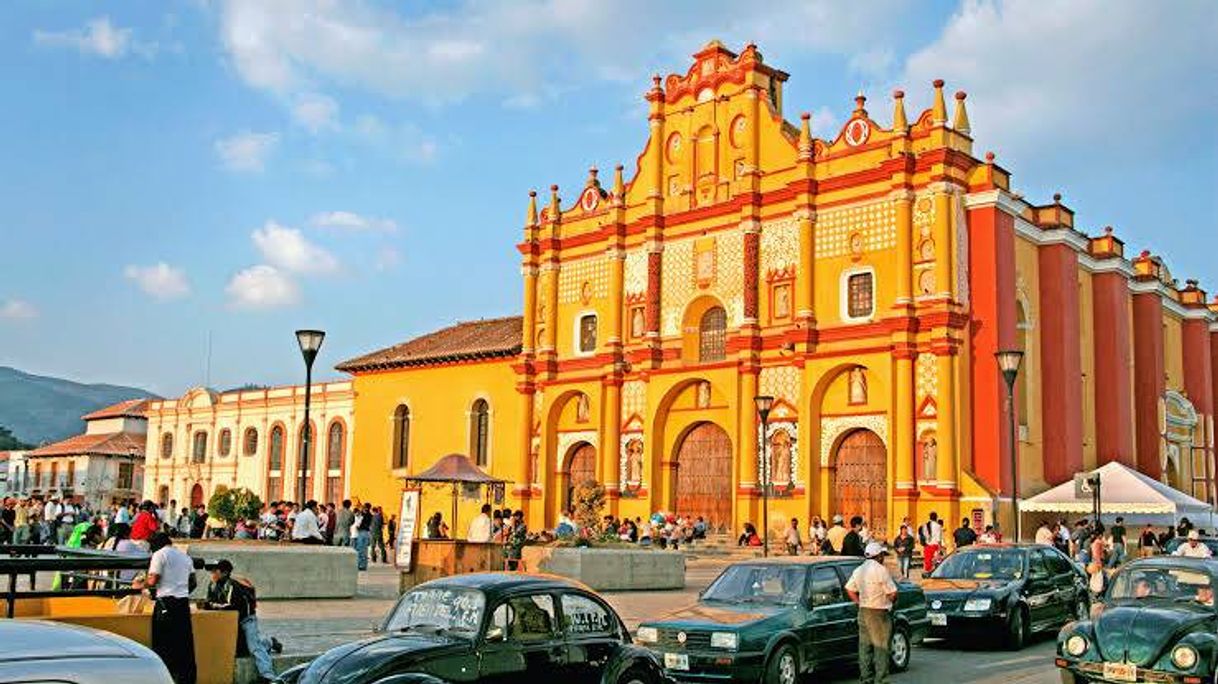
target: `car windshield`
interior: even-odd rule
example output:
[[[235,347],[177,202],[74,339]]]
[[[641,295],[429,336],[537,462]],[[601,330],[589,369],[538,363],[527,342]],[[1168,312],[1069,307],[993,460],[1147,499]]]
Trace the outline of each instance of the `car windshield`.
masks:
[[[410,631],[443,633],[454,633],[459,636],[475,636],[479,629],[485,606],[485,598],[481,591],[461,588],[419,588],[404,595],[386,622],[384,631]]]
[[[990,579],[1009,580],[1022,578],[1024,571],[1024,553],[1017,549],[988,549],[951,554],[933,573],[931,578],[940,579],[955,579],[986,580]]]
[[[1171,600],[1176,602],[1197,604],[1212,608],[1214,604],[1214,589],[1212,577],[1201,569],[1160,566],[1132,566],[1119,571],[1112,579],[1107,598],[1111,601]]]
[[[703,595],[703,600],[739,603],[758,603],[784,605],[798,604],[803,597],[807,572],[805,568],[796,566],[754,565],[737,565],[728,568],[713,582]]]

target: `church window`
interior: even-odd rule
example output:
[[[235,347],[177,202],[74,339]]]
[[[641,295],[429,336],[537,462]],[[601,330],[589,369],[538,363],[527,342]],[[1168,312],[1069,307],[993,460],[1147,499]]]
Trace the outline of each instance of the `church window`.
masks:
[[[258,443],[258,433],[256,428],[250,427],[246,429],[244,436],[244,456],[253,456],[257,453]]]
[[[474,402],[470,416],[470,451],[476,465],[482,467],[488,465],[489,427],[489,406],[487,400],[479,399]]]
[[[230,429],[225,428],[221,432],[219,437],[218,452],[221,457],[226,457],[230,455],[232,446],[232,433]]]
[[[410,425],[410,412],[408,407],[404,405],[399,405],[394,412],[393,462],[391,466],[395,469],[407,468],[408,464]]]
[[[192,463],[202,463],[206,460],[207,432],[203,431],[199,431],[194,434],[193,440],[192,459]]]
[[[874,297],[873,272],[871,270],[851,273],[846,276],[845,319],[862,319],[869,318],[874,312]]]
[[[709,309],[702,316],[699,328],[699,358],[700,362],[720,361],[726,359],[726,314],[724,308],[716,306]]]
[[[163,434],[161,442],[161,458],[168,458],[172,457],[173,451],[173,433],[167,432]]]
[[[595,352],[597,341],[597,318],[595,314],[589,314],[580,317],[578,329],[578,351],[585,354]]]

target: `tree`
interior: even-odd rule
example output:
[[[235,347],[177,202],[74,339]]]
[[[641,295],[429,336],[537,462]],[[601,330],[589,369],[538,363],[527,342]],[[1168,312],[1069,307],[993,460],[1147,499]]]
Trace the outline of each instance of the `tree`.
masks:
[[[575,521],[582,534],[587,534],[597,529],[601,522],[602,514],[606,501],[606,494],[603,486],[594,481],[590,480],[576,486],[573,496],[575,512]]]
[[[221,484],[210,498],[207,509],[208,513],[211,518],[224,522],[231,535],[238,521],[257,518],[263,507],[263,503],[255,493],[246,488],[236,488],[231,490]]]
[[[10,429],[0,424],[0,451],[17,450],[15,451],[29,450],[34,448],[34,446],[23,442],[14,435]]]

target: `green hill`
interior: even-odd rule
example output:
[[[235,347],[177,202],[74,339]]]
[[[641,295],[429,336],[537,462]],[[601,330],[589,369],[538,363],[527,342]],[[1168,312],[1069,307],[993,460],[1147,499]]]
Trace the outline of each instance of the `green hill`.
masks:
[[[84,384],[63,379],[29,374],[10,367],[0,366],[0,425],[9,428],[17,439],[34,445],[60,440],[83,431],[84,424],[80,416],[103,407],[128,399],[157,396],[143,389],[105,384]]]

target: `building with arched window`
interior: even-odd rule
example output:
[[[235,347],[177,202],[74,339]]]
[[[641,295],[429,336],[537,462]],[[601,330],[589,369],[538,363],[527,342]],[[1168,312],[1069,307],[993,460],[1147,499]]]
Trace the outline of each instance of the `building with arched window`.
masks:
[[[875,115],[860,94],[839,126],[812,134],[810,117],[784,118],[786,73],[767,64],[753,44],[737,54],[716,41],[697,52],[687,71],[655,79],[644,95],[649,110],[632,168],[618,166],[607,183],[595,168],[563,199],[555,185],[543,199],[530,192],[522,234],[514,246],[521,258],[521,316],[461,323],[342,363],[338,368],[353,374],[357,423],[351,488],[379,501],[395,496],[400,476],[425,469],[447,453],[464,453],[512,484],[507,505],[526,510],[532,526],[553,524],[577,480],[592,478],[606,489],[610,513],[634,517],[661,510],[705,517],[719,528],[760,521],[762,492],[771,493],[770,523],[780,528],[792,517],[862,514],[881,536],[903,517],[1009,521],[1009,500],[1016,475],[1026,497],[1112,460],[1120,461],[1199,498],[1213,500],[1218,310],[1195,281],[1178,282],[1153,253],[1129,254],[1114,232],[1083,224],[1059,196],[1038,204],[1013,192],[1010,171],[974,146],[964,92],[951,101],[940,80],[925,89],[930,108],[908,112],[900,90]],[[1012,474],[1006,391],[994,354],[1011,348],[1026,353],[1014,404],[1020,472]],[[763,436],[753,399],[760,394],[775,397],[767,433]],[[394,411],[409,405],[409,431]]]
[[[179,507],[191,501],[192,493],[203,492],[205,500],[218,486],[250,488],[265,501],[298,498],[302,476],[300,461],[305,388],[301,385],[239,390],[221,393],[198,387],[177,398],[150,401],[146,410],[148,422],[148,448],[160,458],[150,458],[143,484],[143,497],[159,501],[177,500]],[[310,420],[313,426],[310,463],[304,479],[308,498],[337,503],[349,494],[348,484],[353,428],[353,394],[351,381],[313,384]]]

